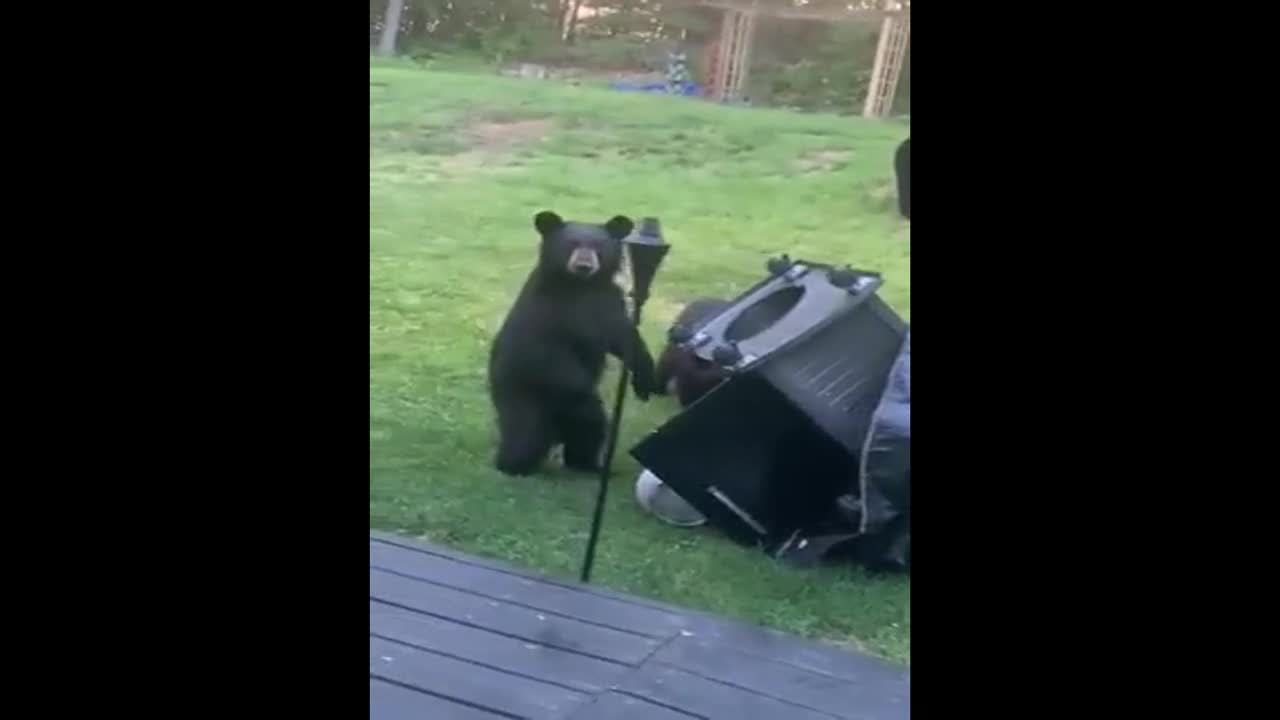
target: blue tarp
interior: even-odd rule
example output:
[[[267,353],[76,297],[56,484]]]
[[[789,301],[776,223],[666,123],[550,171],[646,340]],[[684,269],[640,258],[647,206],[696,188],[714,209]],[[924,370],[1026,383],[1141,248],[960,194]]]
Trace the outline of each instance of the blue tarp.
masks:
[[[668,84],[664,82],[642,83],[615,82],[610,84],[611,89],[622,92],[635,92],[655,94],[670,94]],[[695,83],[688,83],[681,88],[678,94],[688,97],[702,95],[702,88]]]

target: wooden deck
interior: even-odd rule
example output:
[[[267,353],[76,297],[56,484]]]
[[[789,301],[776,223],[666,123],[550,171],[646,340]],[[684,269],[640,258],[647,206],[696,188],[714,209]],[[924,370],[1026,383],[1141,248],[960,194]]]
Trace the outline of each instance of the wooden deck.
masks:
[[[874,720],[909,717],[909,673],[877,660],[746,625],[577,584],[550,580],[435,546],[424,545],[383,533],[370,533],[370,720],[491,720],[501,718],[588,720],[721,720]]]

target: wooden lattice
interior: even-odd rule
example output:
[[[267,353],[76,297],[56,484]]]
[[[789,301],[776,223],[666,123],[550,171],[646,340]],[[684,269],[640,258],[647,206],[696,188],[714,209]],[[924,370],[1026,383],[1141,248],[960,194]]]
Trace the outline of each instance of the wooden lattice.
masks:
[[[760,16],[832,22],[856,22],[881,21],[882,25],[868,95],[862,111],[866,117],[884,117],[892,109],[909,37],[909,15],[903,4],[895,0],[887,0],[881,5],[892,9],[812,9],[804,7],[759,6],[752,0],[701,0],[700,4],[724,10],[721,32],[710,63],[709,97],[720,102],[741,100],[747,79],[756,18]]]
[[[740,101],[748,74],[750,59],[750,52],[756,19],[756,13],[736,10],[728,10],[724,14],[717,54],[715,59],[712,86],[713,99],[724,102]]]
[[[886,16],[883,21],[870,84],[863,113],[867,117],[878,118],[886,116],[892,108],[908,42],[910,20],[909,16]]]

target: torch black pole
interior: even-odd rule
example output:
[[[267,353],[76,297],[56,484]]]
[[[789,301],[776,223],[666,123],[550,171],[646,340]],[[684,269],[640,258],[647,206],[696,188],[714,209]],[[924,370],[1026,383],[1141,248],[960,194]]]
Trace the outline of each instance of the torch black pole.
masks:
[[[608,481],[619,435],[623,408],[630,374],[629,369],[629,362],[624,362],[620,374],[612,417],[606,440],[605,452],[600,472],[598,493],[580,578],[583,583],[589,582],[607,497]],[[639,327],[642,302],[639,298],[635,298],[632,320],[634,326]]]
[[[627,343],[623,351],[628,354],[622,363],[611,423],[606,438],[605,452],[600,471],[598,493],[580,577],[581,582],[589,582],[608,492],[608,484],[619,435],[628,382],[636,348],[633,343]],[[648,298],[650,287],[658,266],[670,247],[663,242],[657,218],[647,218],[642,221],[641,228],[637,235],[625,241],[633,276],[633,308],[631,322],[638,332],[642,308]]]

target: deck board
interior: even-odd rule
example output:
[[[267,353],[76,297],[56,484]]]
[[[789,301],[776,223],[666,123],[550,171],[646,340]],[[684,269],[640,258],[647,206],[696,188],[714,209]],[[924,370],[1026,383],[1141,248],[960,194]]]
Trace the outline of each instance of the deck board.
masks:
[[[876,673],[868,673],[858,683],[842,677],[808,671],[787,663],[747,654],[733,649],[682,637],[675,639],[652,658],[653,663],[665,665],[720,683],[744,689],[765,689],[772,696],[782,701],[828,713],[833,716],[852,719],[857,717],[878,716],[880,712],[891,714],[909,694],[905,681],[883,669]],[[880,689],[898,686],[901,692],[887,695],[873,693],[870,697],[862,698],[862,687]],[[849,712],[849,705],[857,707],[860,712]]]
[[[568,719],[573,720],[702,720],[703,716],[696,715],[677,709],[655,704],[647,700],[611,691],[600,695],[589,705],[583,707]]]
[[[652,654],[661,643],[658,639],[638,636],[505,602],[476,596],[447,587],[422,582],[376,569],[370,572],[371,599],[451,621],[504,634],[510,637],[617,662],[633,664]]]
[[[371,544],[371,567],[393,568],[402,573],[425,579],[449,578],[449,584],[489,598],[517,603],[535,609],[654,638],[669,636],[672,632],[688,627],[688,622],[681,614],[668,612],[644,605],[618,600],[520,576],[507,574],[440,556],[385,543],[375,542]]]
[[[837,716],[774,697],[764,688],[758,691],[720,683],[677,668],[659,665],[646,665],[628,676],[619,690],[703,717],[730,720],[775,720],[781,718],[792,720],[834,720]]]
[[[370,720],[409,718],[601,720],[739,720],[884,720],[909,718],[910,672],[874,658],[740,623],[598,588],[545,577],[459,552],[374,531],[370,545]]]
[[[370,681],[370,708],[377,711],[372,715],[382,720],[423,720],[427,718],[448,718],[452,720],[500,720],[511,716],[473,708],[448,700],[372,677]]]
[[[370,637],[370,676],[421,689],[438,697],[450,698],[460,703],[521,718],[548,720],[563,717],[578,707],[591,701],[589,694],[511,674],[377,638]]]
[[[478,664],[522,676],[558,684],[583,692],[601,692],[617,682],[630,669],[628,665],[608,662],[542,644],[526,641],[447,621],[374,601],[370,603],[370,629],[371,635],[463,659]]]

